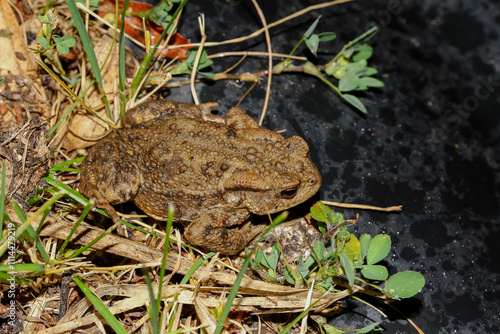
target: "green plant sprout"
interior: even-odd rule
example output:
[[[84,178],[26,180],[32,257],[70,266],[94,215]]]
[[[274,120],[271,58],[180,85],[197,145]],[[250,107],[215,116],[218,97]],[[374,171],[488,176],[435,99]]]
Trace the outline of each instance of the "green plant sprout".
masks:
[[[377,264],[389,255],[391,244],[391,238],[383,233],[372,238],[369,234],[363,234],[359,239],[353,234],[347,231],[347,227],[343,226],[335,231],[331,237],[331,249],[327,252],[323,242],[316,242],[311,249],[311,254],[306,260],[301,256],[298,261],[297,268],[292,270],[287,266],[284,271],[284,278],[288,283],[297,285],[295,277],[303,278],[300,286],[305,286],[312,282],[313,277],[316,281],[317,288],[325,290],[331,287],[334,282],[332,278],[343,275],[347,278],[349,286],[353,286],[356,280],[366,284],[380,292],[387,297],[392,299],[409,298],[418,293],[425,283],[424,277],[418,272],[407,271],[395,274],[389,278],[388,271],[385,266]],[[270,282],[277,283],[277,266],[280,255],[278,246],[274,245],[267,256],[261,249],[257,251],[254,259],[251,264],[253,269]],[[342,215],[334,211],[319,201],[310,210],[311,216],[318,221],[319,226],[325,224],[323,228],[319,228],[323,235],[327,235],[327,230],[332,231],[337,227],[342,226],[344,222]],[[370,281],[386,281],[385,287],[382,288]],[[263,269],[267,267],[267,273]]]
[[[352,41],[343,46],[340,52],[325,65],[315,65],[308,61],[304,66],[304,72],[316,77],[325,83],[330,87],[342,98],[352,106],[364,113],[367,112],[366,108],[360,100],[355,96],[346,92],[367,90],[371,87],[383,87],[385,83],[371,76],[377,74],[377,70],[367,66],[367,60],[373,55],[373,48],[365,43],[373,37],[378,31],[378,27],[373,27]],[[313,33],[321,17],[320,15],[307,30],[289,55],[293,55],[298,48],[300,44],[305,43],[311,53],[316,57],[320,42],[325,42],[330,41],[336,38],[336,34],[332,32],[325,32],[317,34]],[[277,73],[281,73],[287,69],[293,69],[293,62],[289,57],[282,62],[276,65],[275,69]],[[323,72],[328,76],[332,77],[340,81],[336,85],[323,76]]]
[[[37,49],[34,51],[39,54],[41,53],[46,56],[45,62],[52,65],[56,73],[65,76],[66,73],[60,61],[58,54],[67,54],[70,48],[76,44],[76,38],[73,36],[61,36],[53,34],[57,27],[59,22],[59,17],[54,9],[50,9],[43,15],[38,16],[42,24],[42,36],[39,36],[37,42],[38,42]]]

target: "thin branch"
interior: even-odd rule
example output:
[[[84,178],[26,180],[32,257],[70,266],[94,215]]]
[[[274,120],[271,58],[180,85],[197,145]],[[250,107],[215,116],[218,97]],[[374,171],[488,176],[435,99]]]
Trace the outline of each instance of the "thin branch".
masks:
[[[234,51],[230,52],[223,52],[215,54],[209,55],[208,54],[207,59],[210,59],[226,57],[231,56],[268,56],[269,52],[247,51]],[[278,53],[272,53],[272,57],[284,58],[297,59],[295,60],[307,61],[307,57],[299,56],[291,56],[286,54]],[[205,47],[206,45],[208,43],[205,43]]]
[[[266,89],[266,93],[263,108],[259,122],[259,126],[262,125],[263,120],[265,116],[269,100],[272,80],[273,65],[272,60],[272,49],[270,36],[269,31],[264,14],[263,13],[256,0],[252,0],[253,3],[257,11],[262,23],[265,30],[266,43],[268,51],[268,63],[269,61],[268,70],[268,80]]]
[[[194,64],[193,65],[190,82],[192,96],[194,101],[196,105],[199,105],[199,102],[198,97],[196,93],[195,87],[195,83],[196,75],[199,63],[203,50],[204,44],[206,40],[207,37],[205,33],[205,18],[203,13],[202,12],[198,18],[201,35],[201,40],[200,45],[197,52]]]
[[[393,206],[384,208],[375,206],[358,204],[343,203],[324,201],[320,201],[323,203],[327,205],[335,206],[345,208],[350,208],[368,210],[383,211],[387,212],[396,211],[400,211],[402,210],[402,206]]]

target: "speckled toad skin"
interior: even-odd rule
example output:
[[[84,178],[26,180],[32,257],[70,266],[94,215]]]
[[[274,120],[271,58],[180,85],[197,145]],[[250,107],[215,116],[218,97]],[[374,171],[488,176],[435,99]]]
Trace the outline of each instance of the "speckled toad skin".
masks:
[[[167,220],[168,204],[173,204],[175,221],[190,222],[184,235],[192,245],[230,255],[240,252],[264,227],[246,223],[251,213],[260,215],[284,210],[304,202],[317,192],[321,182],[321,177],[317,169],[307,157],[309,147],[302,138],[295,136],[286,139],[276,132],[260,128],[256,122],[239,108],[231,108],[224,117],[213,115],[210,111],[217,107],[218,103],[207,103],[199,105],[167,101],[151,101],[129,111],[123,119],[124,128],[113,131],[91,148],[82,166],[80,187],[83,194],[96,201],[97,205],[107,210],[116,222],[118,218],[110,204],[115,204],[132,201],[147,214],[159,220]]]

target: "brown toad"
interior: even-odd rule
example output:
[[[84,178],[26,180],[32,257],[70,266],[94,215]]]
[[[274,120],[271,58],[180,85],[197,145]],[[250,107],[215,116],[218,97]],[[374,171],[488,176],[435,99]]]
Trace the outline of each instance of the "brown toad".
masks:
[[[192,245],[226,254],[234,254],[242,250],[264,228],[246,223],[251,213],[261,215],[281,211],[300,204],[315,194],[320,186],[321,177],[317,169],[307,157],[309,147],[302,138],[295,136],[286,139],[276,132],[260,128],[256,122],[239,108],[231,108],[223,118],[211,113],[218,103],[195,104],[166,101],[151,101],[127,112],[123,120],[124,128],[113,131],[91,148],[82,166],[81,181],[81,191],[109,213],[116,223],[119,219],[110,204],[115,204],[132,201],[148,215],[159,220],[167,220],[168,203],[174,206],[174,221],[190,222],[184,235]]]

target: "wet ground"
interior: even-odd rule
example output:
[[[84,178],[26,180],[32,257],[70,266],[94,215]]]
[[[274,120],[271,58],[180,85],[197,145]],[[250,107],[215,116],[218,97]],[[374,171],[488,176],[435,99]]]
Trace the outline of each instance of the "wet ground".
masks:
[[[384,206],[403,204],[403,212],[394,214],[341,210],[348,219],[359,212],[361,217],[355,233],[390,234],[394,248],[385,263],[391,271],[416,270],[426,277],[426,285],[418,296],[395,304],[426,333],[500,333],[499,299],[500,251],[499,185],[500,181],[500,1],[400,1],[366,0],[344,4],[313,12],[271,30],[273,50],[287,54],[319,14],[323,16],[316,31],[334,31],[338,36],[335,41],[321,45],[318,63],[326,63],[347,42],[374,25],[381,29],[370,43],[375,49],[370,65],[377,69],[386,87],[357,95],[368,108],[368,114],[364,115],[343,103],[332,90],[314,78],[297,74],[274,76],[268,113],[263,126],[275,130],[286,129],[286,136],[297,134],[305,138],[311,148],[310,156],[322,173],[324,181],[317,199]],[[180,31],[194,42],[199,40],[196,15],[202,10],[206,16],[208,41],[218,41],[249,34],[261,26],[251,1],[222,1],[202,2],[193,0],[188,3]],[[342,327],[359,328],[371,321],[380,321],[387,333],[414,333],[414,329],[395,312],[386,309],[389,319],[361,304],[347,303],[350,312],[331,319],[331,323]],[[251,83],[227,82],[197,86],[202,102],[219,101],[223,112],[237,103]],[[318,1],[259,1],[269,23]],[[257,119],[264,102],[265,80],[245,100],[240,106]],[[263,36],[233,46],[233,50],[266,50]],[[235,72],[263,70],[267,67],[265,60],[251,58]],[[191,102],[188,88],[172,90],[169,98]],[[215,63],[218,70],[236,62],[237,58]],[[311,56],[302,47],[297,55]],[[210,48],[209,53],[229,48]]]

